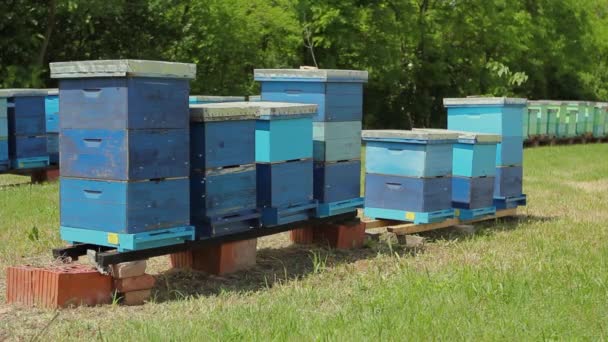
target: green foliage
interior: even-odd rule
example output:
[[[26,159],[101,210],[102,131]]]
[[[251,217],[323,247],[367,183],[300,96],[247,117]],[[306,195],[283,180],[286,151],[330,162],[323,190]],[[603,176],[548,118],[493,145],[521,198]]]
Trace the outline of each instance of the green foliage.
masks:
[[[199,76],[192,84],[192,93],[220,95],[247,95],[257,93],[259,88],[252,78],[252,69],[266,67],[276,68],[316,65],[322,68],[364,69],[370,71],[370,81],[366,89],[366,127],[444,126],[446,116],[440,100],[445,97],[487,94],[560,99],[606,100],[608,95],[608,11],[603,0],[475,0],[453,1],[414,0],[252,0],[8,0],[0,2],[0,36],[0,87],[32,87],[55,86],[56,82],[48,79],[48,62],[54,61],[113,58],[161,59],[197,63]]]

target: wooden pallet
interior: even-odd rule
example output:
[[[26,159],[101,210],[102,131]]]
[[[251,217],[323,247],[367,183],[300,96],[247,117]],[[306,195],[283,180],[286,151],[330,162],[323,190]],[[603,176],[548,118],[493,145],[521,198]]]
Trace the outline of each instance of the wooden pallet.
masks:
[[[462,221],[457,218],[449,219],[441,222],[426,224],[422,224],[404,223],[399,221],[383,220],[377,220],[362,218],[362,220],[366,226],[366,230],[376,231],[385,229],[389,232],[399,235],[412,234],[447,228],[459,225],[465,225],[485,221],[506,217],[517,216],[517,208],[516,208],[497,211],[495,215],[483,217],[472,220]]]

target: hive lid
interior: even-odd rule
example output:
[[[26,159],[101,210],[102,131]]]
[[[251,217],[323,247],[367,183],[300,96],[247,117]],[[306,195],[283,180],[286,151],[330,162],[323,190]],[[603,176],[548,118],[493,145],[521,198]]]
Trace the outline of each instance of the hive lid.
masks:
[[[197,122],[224,121],[247,120],[255,120],[258,110],[248,102],[225,102],[221,103],[197,104],[190,104],[190,121]]]
[[[266,102],[262,101],[260,102],[247,102],[252,106],[257,108],[257,114],[258,119],[274,119],[284,117],[282,118],[305,117],[311,117],[317,113],[317,105],[311,104],[292,103],[272,102]]]
[[[459,138],[459,133],[450,132],[448,131],[434,132],[419,130],[412,131],[408,130],[365,130],[361,132],[363,140],[387,140],[409,142],[432,142],[451,141],[455,141]]]
[[[492,97],[468,97],[466,98],[444,98],[443,102],[445,107],[456,106],[468,106],[491,105],[527,105],[527,99],[523,98]]]
[[[191,101],[193,99],[197,101],[214,102],[218,103],[223,102],[242,102],[247,100],[244,96],[218,96],[196,95],[192,95],[188,97]]]
[[[257,81],[292,81],[296,80],[308,82],[353,82],[366,83],[368,80],[368,72],[359,70],[320,69],[254,69],[254,79]]]
[[[260,102],[261,100],[261,95],[252,95],[250,96],[249,96],[248,100],[251,102]]]
[[[423,131],[433,133],[449,133],[458,134],[458,142],[469,143],[498,143],[502,141],[502,137],[501,135],[481,133],[477,132],[471,132],[451,130],[439,129],[423,129],[415,128],[412,130],[416,132]]]
[[[28,89],[22,88],[24,89],[0,89],[0,98],[20,97],[33,96],[47,96],[49,90],[45,89]]]
[[[137,60],[124,59],[126,60],[102,60],[84,61],[60,62],[50,63],[51,77],[60,79],[71,78],[115,77],[148,77],[171,78],[179,78],[194,79],[196,76],[196,64],[157,61]]]
[[[55,88],[53,90],[53,88],[51,89],[47,89],[47,95],[52,96],[58,96],[59,94],[59,90]]]
[[[608,102],[596,102],[595,105],[595,107],[602,108],[608,108]]]

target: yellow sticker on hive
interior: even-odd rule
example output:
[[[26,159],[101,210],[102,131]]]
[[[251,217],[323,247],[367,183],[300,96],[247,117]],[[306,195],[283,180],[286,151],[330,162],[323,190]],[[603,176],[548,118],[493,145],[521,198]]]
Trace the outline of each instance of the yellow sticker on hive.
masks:
[[[405,214],[406,220],[415,220],[416,216],[416,214],[412,212],[406,212],[406,216]]]
[[[108,243],[116,245],[120,244],[119,243],[119,235],[114,233],[108,233],[107,238]]]
[[[460,217],[460,210],[459,209],[455,209],[455,211],[454,212],[456,217]]]

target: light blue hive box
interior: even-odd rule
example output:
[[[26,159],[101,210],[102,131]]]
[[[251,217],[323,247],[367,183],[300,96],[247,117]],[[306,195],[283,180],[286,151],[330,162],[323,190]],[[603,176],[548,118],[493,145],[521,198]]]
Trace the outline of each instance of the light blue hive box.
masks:
[[[263,101],[270,101],[317,104],[318,112],[313,121],[325,122],[334,121],[361,121],[363,114],[363,84],[368,82],[368,71],[316,69],[255,69],[253,78],[261,83],[261,96]]]

